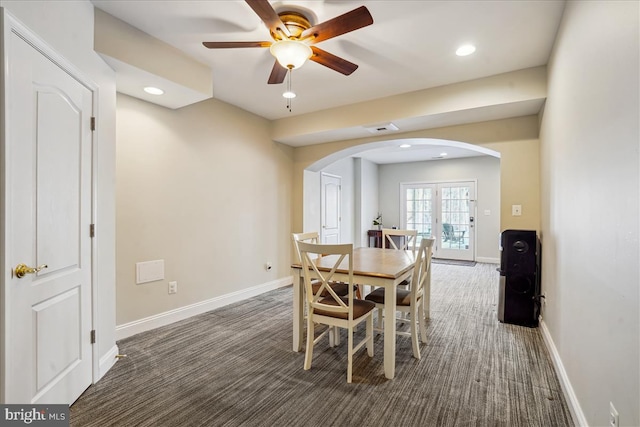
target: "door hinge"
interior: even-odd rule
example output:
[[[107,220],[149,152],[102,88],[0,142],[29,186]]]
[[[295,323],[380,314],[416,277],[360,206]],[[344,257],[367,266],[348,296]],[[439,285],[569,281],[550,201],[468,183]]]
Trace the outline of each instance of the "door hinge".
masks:
[[[96,342],[96,332],[95,330],[91,330],[91,344],[95,344]]]
[[[96,121],[95,117],[91,117],[90,124],[91,131],[95,131],[96,129]]]
[[[90,224],[90,236],[91,238],[95,237],[95,224]]]

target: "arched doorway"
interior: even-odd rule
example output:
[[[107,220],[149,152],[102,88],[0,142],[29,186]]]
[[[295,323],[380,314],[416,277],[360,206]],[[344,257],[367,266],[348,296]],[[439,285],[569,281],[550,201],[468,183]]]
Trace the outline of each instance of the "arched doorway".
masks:
[[[409,217],[402,207],[407,205],[401,193],[401,183],[420,183],[441,185],[447,182],[454,183],[457,188],[462,181],[472,181],[482,199],[477,202],[474,194],[470,195],[470,216],[474,217],[471,231],[467,225],[464,239],[448,239],[444,237],[442,206],[449,202],[439,202],[433,225],[429,232],[437,234],[444,257],[456,257],[457,251],[446,253],[445,249],[457,248],[466,249],[466,258],[487,262],[497,262],[499,257],[496,241],[500,226],[500,153],[483,147],[463,142],[428,138],[406,138],[367,143],[337,151],[309,165],[304,171],[303,198],[303,222],[305,230],[322,228],[321,215],[323,207],[319,202],[321,198],[320,175],[326,173],[342,177],[342,242],[352,242],[357,246],[369,245],[367,233],[372,227],[372,221],[379,213],[383,214],[384,227],[407,227]],[[460,236],[465,225],[459,217],[454,223]],[[444,151],[448,152],[445,158],[432,159],[434,152],[438,158]],[[399,149],[405,143],[412,147]],[[452,222],[449,215],[447,222]],[[414,223],[407,228],[414,228]]]

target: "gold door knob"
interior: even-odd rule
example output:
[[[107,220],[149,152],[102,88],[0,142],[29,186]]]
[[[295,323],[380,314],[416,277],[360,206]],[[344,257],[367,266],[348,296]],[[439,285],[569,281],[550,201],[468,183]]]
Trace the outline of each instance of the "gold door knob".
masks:
[[[38,267],[32,268],[34,267],[28,267],[27,265],[23,264],[19,264],[15,267],[14,271],[15,275],[17,278],[21,278],[27,274],[33,274],[38,272],[48,267],[46,264],[44,264]]]

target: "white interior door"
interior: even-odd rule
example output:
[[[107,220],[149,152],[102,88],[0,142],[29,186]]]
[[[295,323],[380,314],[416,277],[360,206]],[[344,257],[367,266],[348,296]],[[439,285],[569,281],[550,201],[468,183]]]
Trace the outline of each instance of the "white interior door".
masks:
[[[340,205],[341,195],[341,177],[324,173],[321,173],[321,239],[322,243],[331,244],[340,243],[341,203]]]
[[[432,237],[436,239],[436,244],[434,248],[434,257],[461,260],[474,260],[475,230],[474,226],[475,206],[475,182],[471,181],[463,182],[415,183],[401,184],[403,227],[418,230],[419,240],[423,237]]]
[[[90,385],[92,378],[91,310],[91,264],[92,134],[91,125],[93,93],[50,58],[14,32],[5,31],[5,133],[2,162],[5,181],[3,185],[4,206],[3,279],[5,285],[3,307],[3,369],[4,373],[3,396],[4,403],[72,403]],[[42,269],[19,278],[19,264]]]

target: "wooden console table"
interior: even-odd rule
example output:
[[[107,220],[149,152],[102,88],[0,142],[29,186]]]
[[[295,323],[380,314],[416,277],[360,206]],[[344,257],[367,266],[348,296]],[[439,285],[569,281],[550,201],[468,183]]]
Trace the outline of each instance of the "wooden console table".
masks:
[[[368,246],[370,247],[381,248],[382,246],[382,231],[380,230],[368,230]]]
[[[382,230],[368,230],[367,235],[368,233],[368,247],[382,248]],[[405,237],[403,236],[392,236],[392,238],[399,247],[404,245],[404,241]],[[384,248],[392,248],[387,241]]]

